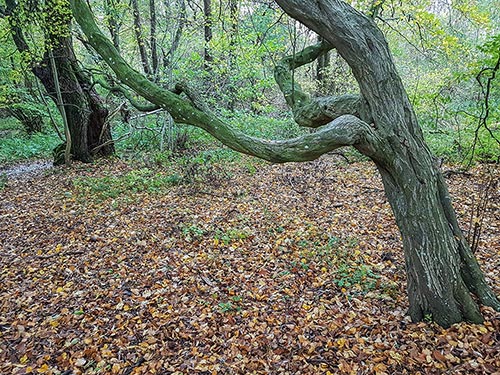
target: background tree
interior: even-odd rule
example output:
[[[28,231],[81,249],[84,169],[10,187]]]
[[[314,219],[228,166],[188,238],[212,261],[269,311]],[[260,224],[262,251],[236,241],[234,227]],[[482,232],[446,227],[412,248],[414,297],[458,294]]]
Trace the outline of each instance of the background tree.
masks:
[[[24,8],[14,0],[7,0],[5,12],[9,17],[10,28],[11,34],[18,51],[24,56],[30,59],[31,69],[33,73],[41,82],[52,99],[57,102],[55,81],[50,62],[52,53],[59,78],[59,85],[71,135],[71,152],[73,159],[88,162],[92,161],[94,155],[108,156],[114,153],[114,147],[111,141],[111,133],[106,121],[108,111],[103,104],[102,100],[93,87],[89,76],[80,68],[73,49],[73,42],[69,30],[72,15],[66,3],[57,1],[37,2],[31,4],[32,8]],[[38,58],[25,37],[23,26],[27,28],[34,15],[39,15],[42,28],[41,33],[41,41],[44,45],[43,54]],[[57,165],[63,162],[61,152],[56,152],[54,161]]]
[[[314,127],[327,124],[314,133],[283,141],[268,141],[250,137],[236,130],[220,119],[188,88],[180,86],[175,94],[157,86],[127,64],[110,42],[99,30],[86,3],[80,0],[71,0],[73,13],[92,45],[110,66],[120,80],[146,99],[168,110],[176,122],[189,124],[202,128],[235,150],[276,162],[312,160],[331,150],[344,146],[352,146],[372,160],[378,168],[403,238],[407,272],[411,316],[415,321],[430,316],[444,327],[463,320],[482,322],[482,317],[472,294],[482,303],[500,310],[500,303],[486,283],[478,264],[459,227],[444,180],[435,160],[424,141],[423,135],[394,64],[385,38],[372,20],[341,1],[321,0],[314,3],[291,0],[277,2],[289,15],[303,23],[324,38],[326,42],[308,48],[293,56],[284,59],[278,66],[276,77],[287,100],[297,117],[304,119],[303,124]],[[326,99],[326,104],[321,100],[311,98],[290,78],[290,71],[313,60],[333,47],[348,62],[359,85],[360,95]],[[179,96],[181,92],[187,93],[189,101]]]

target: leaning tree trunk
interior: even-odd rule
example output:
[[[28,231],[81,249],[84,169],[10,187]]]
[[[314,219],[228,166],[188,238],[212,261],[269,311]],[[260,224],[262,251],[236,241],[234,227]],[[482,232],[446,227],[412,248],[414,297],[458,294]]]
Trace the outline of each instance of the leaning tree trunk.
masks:
[[[189,100],[158,86],[130,67],[98,28],[84,0],[71,0],[74,15],[92,45],[110,66],[119,79],[144,98],[168,110],[176,122],[190,124],[204,129],[234,150],[276,162],[313,160],[325,153],[344,146],[351,145],[373,160],[381,174],[385,189],[402,235],[408,276],[409,312],[414,321],[430,315],[436,322],[445,327],[463,320],[481,322],[482,317],[471,293],[482,303],[500,311],[500,303],[487,284],[478,264],[459,227],[443,177],[423,139],[422,133],[397,72],[384,37],[372,21],[342,1],[334,0],[317,0],[313,2],[298,0],[277,0],[278,4],[290,15],[315,31],[327,41],[318,46],[308,47],[297,56],[286,58],[277,67],[275,75],[287,102],[292,108],[296,121],[305,126],[319,127],[317,131],[290,140],[272,141],[253,138],[242,133],[216,117],[190,89],[180,87]],[[351,67],[360,87],[360,96],[347,95],[336,98],[309,98],[291,78],[289,70],[311,61],[334,46]]]
[[[297,0],[277,0],[278,4],[289,14],[316,32],[332,45],[350,66],[359,84],[361,95],[368,109],[363,120],[371,123],[380,140],[381,146],[371,157],[381,174],[387,196],[393,210],[402,235],[407,272],[410,313],[413,320],[420,320],[425,316],[430,316],[443,327],[464,320],[476,322],[483,321],[478,308],[470,293],[475,294],[482,304],[500,308],[498,300],[487,285],[477,263],[458,226],[456,218],[442,174],[423,139],[423,135],[396,69],[384,37],[373,21],[355,10],[344,2],[332,0],[305,2]]]

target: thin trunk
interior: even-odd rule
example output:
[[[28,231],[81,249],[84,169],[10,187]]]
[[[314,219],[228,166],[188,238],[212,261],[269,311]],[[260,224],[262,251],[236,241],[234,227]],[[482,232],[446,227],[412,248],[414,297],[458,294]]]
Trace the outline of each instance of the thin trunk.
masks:
[[[134,30],[139,50],[140,57],[143,69],[146,75],[151,76],[151,70],[146,50],[146,47],[143,35],[142,21],[140,16],[140,12],[137,0],[131,0],[132,10],[133,8]]]
[[[149,0],[150,18],[150,40],[151,56],[152,70],[152,74],[156,82],[158,79],[158,74],[159,62],[157,46],[157,40],[156,29],[157,25],[156,8],[155,0]]]
[[[72,143],[71,139],[71,135],[66,112],[59,83],[59,78],[55,60],[53,55],[52,50],[49,50],[50,67],[52,72],[56,95],[57,106],[59,110],[64,124],[65,142],[66,143],[64,151],[64,162],[66,166],[70,166],[71,162],[71,147]]]
[[[118,51],[120,50],[120,41],[119,32],[121,25],[118,21],[116,13],[117,13],[117,6],[120,2],[120,0],[105,0],[105,9],[107,18],[107,26],[110,33],[113,44]]]
[[[330,54],[331,53],[327,52],[318,57],[316,67],[316,80],[321,84],[319,85],[324,86],[325,82],[325,72],[328,67],[329,67],[330,63]],[[322,37],[318,35],[317,39],[318,43],[322,42],[323,38]]]
[[[236,62],[235,48],[236,48],[238,29],[238,21],[239,17],[238,12],[238,5],[236,0],[230,0],[229,6],[230,8],[230,36],[228,56],[229,72],[233,72],[233,77],[230,77],[229,88],[230,97],[229,106],[230,110],[234,110],[236,105],[236,90],[235,83],[234,70],[237,69]]]
[[[209,45],[212,39],[212,19],[211,0],[203,0],[204,22],[204,67],[206,70],[210,70],[210,66],[213,61],[213,59],[210,53],[210,49]]]
[[[179,8],[179,17],[177,23],[170,47],[168,51],[163,53],[163,66],[167,72],[167,76],[171,75],[173,59],[177,50],[179,46],[183,31],[186,21],[186,5],[184,0],[178,0]],[[167,0],[165,3],[166,7],[166,12],[170,5]],[[169,18],[167,13],[165,18]]]

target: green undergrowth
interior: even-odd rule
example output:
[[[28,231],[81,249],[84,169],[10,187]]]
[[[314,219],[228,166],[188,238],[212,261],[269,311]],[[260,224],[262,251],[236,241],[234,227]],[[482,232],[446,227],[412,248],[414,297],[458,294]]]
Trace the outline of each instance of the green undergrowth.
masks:
[[[476,129],[465,129],[461,131],[456,131],[452,129],[439,129],[439,130],[424,128],[424,135],[427,143],[435,155],[450,163],[468,165],[472,159],[472,163],[495,163],[500,162],[500,143],[496,140],[500,140],[500,124],[495,124],[488,129],[480,128],[476,134]]]
[[[5,137],[0,137],[0,164],[6,164],[33,159],[43,159],[52,157],[52,149],[57,145],[58,141],[57,137],[51,134],[41,133],[37,133],[29,136],[27,135],[13,133]]]
[[[363,257],[359,249],[358,239],[352,238],[343,239],[328,235],[322,235],[327,240],[309,239],[305,239],[299,240],[296,244],[299,248],[300,260],[291,265],[294,267],[300,267],[307,270],[312,265],[329,274],[329,279],[333,285],[349,295],[365,294],[370,291],[374,290],[379,283],[380,276],[370,263],[367,257]]]
[[[168,188],[181,182],[181,177],[175,173],[170,174],[166,173],[161,173],[147,168],[143,168],[125,173],[121,175],[107,175],[100,177],[81,177],[74,180],[73,185],[77,196],[89,200],[99,203],[108,199],[129,198],[137,194],[143,192],[157,194],[164,192]]]
[[[56,135],[49,131],[45,132],[35,133],[31,135],[26,134],[21,124],[17,120],[12,117],[0,119],[0,164],[10,164],[22,161],[33,159],[50,158],[53,149],[59,141]]]
[[[279,249],[285,258],[290,251],[294,254],[289,260],[288,267],[282,272],[282,276],[292,273],[302,273],[313,272],[321,274],[326,283],[319,289],[324,291],[334,289],[344,294],[349,298],[366,295],[368,293],[377,291],[377,295],[394,298],[397,294],[399,287],[381,275],[379,267],[373,263],[370,256],[355,237],[347,238],[340,238],[334,235],[323,232],[314,225],[308,224],[305,230],[289,232],[286,228],[278,227],[272,231],[278,237]]]
[[[116,174],[116,172],[107,172],[102,176],[88,176],[76,178],[73,182],[76,195],[88,201],[93,201],[99,203],[109,199],[125,199],[132,202],[138,193],[159,194],[164,193],[174,186],[182,184],[198,188],[204,188],[208,186],[218,186],[226,180],[232,178],[233,172],[232,166],[246,165],[249,173],[255,170],[255,163],[243,162],[241,155],[227,149],[210,149],[183,155],[173,155],[167,152],[144,155],[142,160],[131,161],[129,164],[133,166],[134,170]]]

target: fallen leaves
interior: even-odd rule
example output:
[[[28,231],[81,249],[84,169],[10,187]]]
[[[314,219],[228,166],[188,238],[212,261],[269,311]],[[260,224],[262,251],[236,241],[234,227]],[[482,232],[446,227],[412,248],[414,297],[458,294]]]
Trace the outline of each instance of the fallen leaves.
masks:
[[[462,374],[494,374],[500,367],[498,314],[484,307],[485,325],[456,324],[447,330],[428,323],[411,324],[405,316],[406,308],[404,263],[398,233],[375,170],[368,164],[341,165],[327,158],[311,163],[283,166],[259,164],[254,176],[235,166],[231,179],[226,178],[215,186],[172,186],[160,194],[145,188],[121,199],[119,195],[102,194],[98,200],[70,183],[74,178],[99,180],[100,176],[123,176],[146,185],[148,176],[160,176],[164,171],[132,173],[124,162],[77,169],[10,184],[0,195],[1,286],[0,293],[0,372],[7,374],[270,374]],[[491,285],[499,292],[500,239],[497,206],[488,218],[478,255]],[[467,224],[468,208],[480,183],[480,171],[469,176],[452,176],[449,181],[463,221]]]

